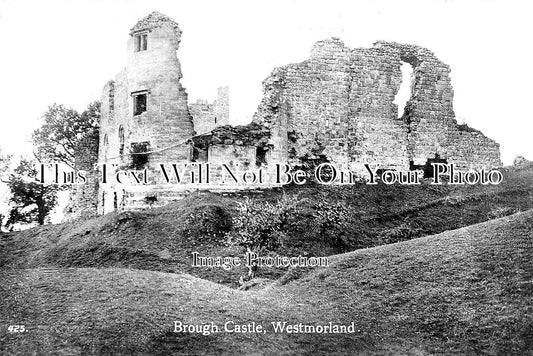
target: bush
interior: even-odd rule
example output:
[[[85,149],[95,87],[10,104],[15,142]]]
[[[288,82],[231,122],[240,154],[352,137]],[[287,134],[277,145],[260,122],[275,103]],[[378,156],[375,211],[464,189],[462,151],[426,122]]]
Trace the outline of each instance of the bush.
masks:
[[[219,239],[223,239],[227,233],[232,229],[232,220],[231,215],[220,206],[210,205],[203,205],[195,208],[193,212],[186,216],[184,224],[187,227],[186,232],[190,237],[202,239],[208,238]]]
[[[488,219],[495,219],[514,214],[518,212],[519,212],[519,210],[511,207],[497,207],[499,208],[492,209],[487,215]]]
[[[350,211],[347,205],[342,202],[329,203],[325,201],[320,201],[315,206],[314,218],[317,225],[320,236],[324,242],[331,244],[334,247],[341,248],[346,246],[345,240],[348,227],[349,227],[349,221]]]
[[[421,235],[421,229],[415,229],[410,226],[406,224],[402,224],[389,229],[383,231],[378,234],[378,245],[389,244],[409,240],[417,237]]]
[[[275,203],[253,200],[247,197],[243,202],[238,202],[237,213],[232,220],[233,228],[227,235],[227,241],[229,245],[235,245],[244,247],[249,253],[253,252],[259,255],[267,251],[272,251],[280,247],[284,247],[285,243],[294,224],[296,219],[296,212],[300,202],[296,196],[291,196],[285,195]],[[249,265],[249,277],[253,277],[255,271],[253,267]]]
[[[297,209],[299,201],[293,196],[284,195],[281,199],[274,203],[253,200],[247,197],[243,202],[238,202],[237,214],[233,219],[233,229],[228,235],[228,243],[232,245],[239,245],[244,247],[251,251],[261,251],[265,249],[272,250],[278,247],[283,247],[288,233],[292,226],[294,221],[294,213]]]

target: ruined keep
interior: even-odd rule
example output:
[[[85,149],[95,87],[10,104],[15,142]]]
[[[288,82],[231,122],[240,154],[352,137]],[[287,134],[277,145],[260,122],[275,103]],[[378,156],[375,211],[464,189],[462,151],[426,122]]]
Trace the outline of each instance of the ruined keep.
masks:
[[[435,159],[445,160],[462,168],[501,167],[499,145],[476,130],[456,122],[453,106],[453,91],[450,79],[450,68],[427,49],[418,46],[379,41],[371,48],[349,48],[336,38],[317,42],[312,48],[310,59],[276,68],[263,84],[264,96],[251,123],[243,126],[229,126],[228,88],[220,88],[215,103],[201,101],[188,105],[186,92],[179,82],[182,76],[179,60],[176,55],[182,32],[177,23],[165,15],[154,12],[138,22],[130,31],[127,48],[128,56],[126,68],[104,87],[97,163],[115,164],[119,167],[140,165],[154,171],[161,162],[191,162],[238,163],[252,167],[272,167],[273,163],[301,164],[305,162],[330,162],[342,165],[353,165],[353,170],[363,169],[361,163],[380,163],[382,168],[416,169]],[[87,194],[92,195],[98,206],[90,210],[100,214],[115,210],[142,208],[155,203],[160,205],[189,193],[188,188],[156,181],[149,185],[130,186],[126,185],[100,184],[96,189],[90,186],[79,204],[87,206]],[[394,101],[402,80],[401,63],[409,63],[413,68],[410,97],[401,116]],[[203,189],[236,189],[241,187],[226,185],[218,187],[208,186]]]
[[[114,79],[106,84],[103,91],[100,130],[99,163],[116,164],[120,167],[132,165],[130,153],[150,152],[150,161],[189,161],[190,146],[184,142],[194,134],[193,122],[188,107],[187,94],[180,82],[182,75],[180,63],[176,55],[181,39],[181,30],[178,24],[166,16],[155,12],[140,20],[130,31],[127,46],[127,65]],[[136,193],[127,187],[100,184],[98,211],[104,213],[125,206],[128,195]]]
[[[453,107],[453,91],[450,80],[450,68],[434,56],[432,52],[422,47],[386,42],[378,42],[371,48],[350,49],[338,38],[318,42],[312,47],[310,60],[275,69],[264,82],[264,97],[254,118],[254,122],[268,127],[272,133],[272,158],[278,161],[296,164],[303,159],[321,159],[340,164],[376,162],[387,168],[407,169],[425,164],[429,159],[442,158],[463,168],[501,166],[499,145],[478,131],[456,122]],[[413,67],[410,98],[402,115],[398,119],[398,108],[394,101],[402,80],[400,66],[404,61]]]

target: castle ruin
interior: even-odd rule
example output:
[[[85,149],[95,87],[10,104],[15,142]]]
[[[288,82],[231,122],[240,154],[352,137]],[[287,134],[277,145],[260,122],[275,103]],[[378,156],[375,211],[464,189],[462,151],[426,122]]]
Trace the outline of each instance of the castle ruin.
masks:
[[[217,99],[212,103],[210,103],[206,100],[197,99],[196,103],[189,104],[189,111],[193,118],[194,129],[196,134],[203,134],[213,130],[215,128],[221,126],[229,125],[229,87],[225,86],[226,87],[219,87],[217,93]]]
[[[330,162],[340,164],[379,162],[383,167],[406,170],[420,167],[435,159],[445,160],[462,168],[501,167],[499,145],[476,130],[457,123],[453,109],[453,91],[450,79],[450,68],[430,51],[421,47],[388,42],[378,42],[371,48],[349,48],[337,38],[317,42],[312,48],[310,59],[278,68],[263,82],[264,96],[251,123],[243,126],[229,126],[228,88],[220,88],[215,103],[201,101],[189,105],[185,90],[180,83],[182,76],[180,63],[176,55],[182,32],[178,24],[167,16],[154,12],[138,22],[129,32],[127,65],[103,90],[99,143],[92,156],[97,164],[140,165],[155,170],[160,162],[224,162],[241,163],[248,166],[268,166],[274,163]],[[141,208],[153,203],[162,204],[182,197],[189,192],[183,187],[166,185],[161,181],[148,185],[133,186],[105,184],[75,190],[71,197],[69,218],[80,216],[80,211],[101,214],[116,210]],[[401,63],[409,63],[413,68],[411,95],[401,116],[394,101],[402,80]],[[147,153],[143,161],[136,160],[134,154]],[[88,166],[88,155],[83,155],[83,168]],[[219,189],[232,189],[237,187],[226,186]]]

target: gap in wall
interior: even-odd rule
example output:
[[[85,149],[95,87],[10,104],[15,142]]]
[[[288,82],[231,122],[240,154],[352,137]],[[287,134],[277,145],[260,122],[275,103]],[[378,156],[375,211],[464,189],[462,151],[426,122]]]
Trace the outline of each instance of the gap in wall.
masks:
[[[403,116],[406,105],[411,96],[412,90],[412,82],[413,68],[411,64],[403,62],[400,68],[402,75],[402,81],[398,92],[395,97],[394,104],[398,105],[398,118],[401,118]]]

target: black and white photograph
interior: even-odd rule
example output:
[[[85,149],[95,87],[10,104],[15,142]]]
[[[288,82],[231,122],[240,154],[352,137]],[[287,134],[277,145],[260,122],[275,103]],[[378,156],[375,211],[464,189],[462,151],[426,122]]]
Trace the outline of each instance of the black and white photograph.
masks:
[[[217,0],[0,0],[0,355],[533,355],[533,118],[530,112],[533,94],[533,3],[526,0]]]

